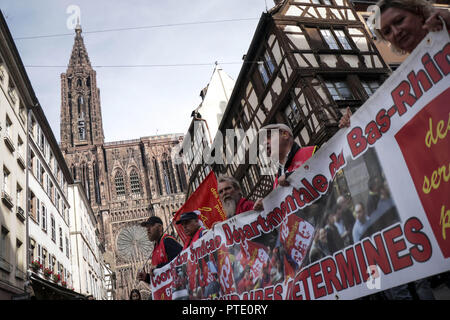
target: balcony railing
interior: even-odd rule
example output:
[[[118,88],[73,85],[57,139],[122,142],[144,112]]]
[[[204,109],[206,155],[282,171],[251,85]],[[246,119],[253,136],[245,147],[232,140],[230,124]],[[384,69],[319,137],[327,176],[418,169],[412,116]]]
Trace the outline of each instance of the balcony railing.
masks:
[[[5,144],[11,152],[14,152],[15,149],[14,144],[12,140],[8,134],[5,134],[4,139]]]
[[[3,190],[1,194],[2,201],[11,209],[13,206],[13,204],[11,196],[4,190]]]
[[[25,162],[21,154],[19,153],[17,153],[17,161],[19,165],[20,165],[22,169],[25,169],[26,165],[25,166]]]
[[[12,264],[10,264],[7,260],[2,257],[0,257],[0,269],[1,269],[9,273],[11,273],[12,269]]]
[[[17,208],[16,216],[23,222],[25,221],[25,214],[23,209],[20,206],[18,207]]]

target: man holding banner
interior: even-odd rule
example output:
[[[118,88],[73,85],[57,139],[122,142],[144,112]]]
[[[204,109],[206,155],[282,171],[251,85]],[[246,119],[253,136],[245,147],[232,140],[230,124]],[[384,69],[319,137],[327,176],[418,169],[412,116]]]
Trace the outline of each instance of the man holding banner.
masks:
[[[285,186],[289,186],[287,178],[313,155],[317,147],[315,146],[300,147],[294,140],[293,133],[290,127],[285,124],[279,123],[277,124],[270,124],[260,129],[263,130],[267,130],[265,144],[268,156],[278,161],[278,168],[273,187],[275,189],[278,185]],[[259,211],[263,210],[262,199],[258,199],[255,203],[254,209]],[[278,129],[278,141],[272,141],[272,131],[274,131]],[[272,151],[272,145],[275,147]]]
[[[171,261],[181,252],[182,248],[180,244],[171,236],[163,233],[163,223],[160,217],[152,216],[146,221],[140,224],[147,229],[147,233],[149,240],[154,242],[154,247],[151,258],[151,266],[148,274],[145,271],[145,269],[139,272],[137,277],[139,281],[144,281],[150,284],[150,277],[153,276],[153,270],[161,267],[165,265]]]
[[[253,201],[248,200],[242,196],[242,192],[239,183],[235,178],[227,176],[221,176],[218,180],[218,190],[219,198],[224,208],[227,218],[230,218],[234,216],[248,211],[253,210],[254,205]]]
[[[191,243],[196,241],[202,236],[205,231],[205,228],[201,226],[198,220],[200,218],[198,217],[199,213],[197,210],[197,212],[193,211],[194,212],[187,212],[183,213],[178,221],[175,221],[177,225],[181,224],[184,232],[188,237],[184,244],[183,250],[189,247]]]

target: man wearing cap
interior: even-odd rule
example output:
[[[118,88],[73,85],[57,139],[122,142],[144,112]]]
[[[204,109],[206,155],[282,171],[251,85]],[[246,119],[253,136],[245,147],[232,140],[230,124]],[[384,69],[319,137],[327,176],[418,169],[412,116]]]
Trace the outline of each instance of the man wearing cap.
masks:
[[[265,142],[265,146],[269,157],[274,158],[278,157],[278,169],[273,186],[274,190],[278,185],[285,186],[289,185],[287,179],[291,174],[311,157],[315,151],[316,147],[314,146],[300,147],[294,140],[292,130],[285,124],[278,123],[280,124],[270,124],[260,129],[263,130],[267,130],[267,134]],[[271,133],[274,130],[278,130],[278,140],[273,144],[279,148],[271,149],[271,144],[272,140]],[[258,199],[255,203],[255,210],[262,210],[262,199]]]
[[[180,219],[175,224],[181,224],[185,233],[189,237],[184,244],[183,250],[187,248],[194,242],[200,238],[204,233],[205,229],[200,225],[197,212],[194,211],[182,213]]]
[[[163,223],[160,217],[152,216],[146,221],[140,224],[147,229],[147,233],[149,240],[154,242],[154,247],[151,258],[151,265],[149,273],[142,271],[138,273],[138,280],[143,281],[150,283],[150,276],[153,276],[153,270],[161,267],[165,265],[171,261],[182,251],[182,247],[172,236],[163,233]]]

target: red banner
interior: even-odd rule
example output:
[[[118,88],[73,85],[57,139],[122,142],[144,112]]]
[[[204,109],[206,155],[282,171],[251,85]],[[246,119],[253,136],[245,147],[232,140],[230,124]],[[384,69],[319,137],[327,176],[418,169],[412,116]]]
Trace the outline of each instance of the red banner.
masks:
[[[182,213],[197,210],[201,212],[200,217],[205,227],[209,229],[214,222],[224,221],[226,218],[221,202],[220,202],[217,190],[217,178],[212,170],[196,190],[191,195],[182,207],[178,210],[173,219],[174,225],[181,239],[185,242],[188,236],[184,232],[182,226],[174,223],[178,220]]]

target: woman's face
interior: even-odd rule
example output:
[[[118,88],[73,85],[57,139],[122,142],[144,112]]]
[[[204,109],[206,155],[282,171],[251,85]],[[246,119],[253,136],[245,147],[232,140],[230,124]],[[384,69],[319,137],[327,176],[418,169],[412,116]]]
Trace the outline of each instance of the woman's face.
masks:
[[[424,21],[422,17],[411,12],[398,8],[387,8],[381,15],[380,24],[380,32],[383,37],[398,48],[407,52],[411,53],[425,36],[428,32],[422,28]]]
[[[140,300],[140,298],[137,292],[132,292],[131,299],[132,300]]]

